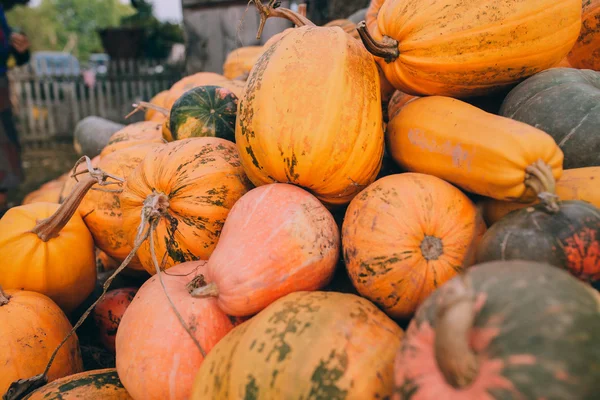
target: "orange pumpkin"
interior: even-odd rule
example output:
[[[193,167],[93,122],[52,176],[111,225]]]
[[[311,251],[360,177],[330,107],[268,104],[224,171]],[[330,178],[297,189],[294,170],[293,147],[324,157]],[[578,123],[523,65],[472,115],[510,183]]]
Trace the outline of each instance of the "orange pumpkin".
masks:
[[[88,400],[132,400],[132,398],[125,389],[119,379],[116,369],[115,368],[104,369],[87,371],[65,377],[52,382],[37,390],[25,398],[27,400],[79,400],[83,399]]]
[[[54,350],[72,328],[71,324],[59,307],[50,299],[44,295],[35,292],[16,290],[8,290],[4,291],[0,288],[0,350],[0,393],[5,394],[12,382],[21,379],[27,379],[43,372]],[[48,373],[48,380],[50,381],[82,371],[83,367],[77,336],[73,334],[57,354],[54,362]],[[7,255],[3,252],[3,258]]]
[[[66,179],[62,179],[58,178],[60,179],[53,180],[46,183],[41,186],[36,190],[28,194],[23,198],[22,205],[34,203],[45,202],[58,203],[60,195]]]
[[[378,15],[381,8],[386,0],[371,0],[366,12],[365,16],[365,20],[367,28],[371,33],[378,32]]]
[[[162,135],[162,124],[151,121],[144,121],[131,124],[113,134],[109,140],[107,145],[100,154],[101,158],[121,149],[141,144],[150,143],[164,143]]]
[[[562,200],[582,200],[588,202],[600,209],[600,167],[583,167],[585,168],[566,169],[556,184],[556,195]],[[502,201],[493,199],[488,199],[482,202],[483,210],[483,215],[488,225],[491,225],[498,221],[512,211],[528,207],[539,203],[539,199],[529,203],[522,203]]]
[[[236,131],[236,142],[244,168],[250,180],[257,186],[278,182],[295,184],[307,189],[323,202],[332,206],[347,204],[362,188],[374,181],[380,169],[384,146],[380,87],[377,69],[373,59],[360,44],[340,29],[305,25],[292,30],[269,47],[252,70],[239,104]],[[286,9],[265,7],[257,0],[256,5],[263,15],[288,17],[299,25],[312,23]]]
[[[75,309],[93,290],[96,278],[95,252],[94,243],[91,235],[77,211],[77,207],[88,189],[98,182],[93,177],[86,177],[80,182],[62,205],[50,203],[34,203],[11,208],[0,220],[0,252],[3,261],[0,265],[0,285],[7,289],[18,289],[38,292],[46,295],[56,302],[67,314]]]
[[[387,0],[381,5],[375,22],[370,14],[369,19],[372,25],[369,30],[363,21],[358,28],[366,48],[374,55],[390,83],[397,89],[412,95],[439,95],[453,97],[466,97],[486,94],[509,86],[527,77],[551,67],[565,57],[575,43],[581,27],[581,0],[568,0],[508,1],[484,0],[477,2],[458,2],[450,0],[409,1],[403,0]],[[375,12],[378,1],[374,1],[370,10]]]
[[[264,51],[264,46],[244,46],[246,47],[241,47],[234,50],[228,54],[224,63],[223,68],[224,73],[222,74],[228,79],[237,79],[246,80],[247,77],[250,71],[258,59]]]
[[[163,145],[149,152],[142,162],[128,175],[124,190],[120,196],[123,220],[122,231],[129,235],[129,243],[132,247],[140,229],[145,229],[141,216],[156,225],[152,233],[157,256],[162,268],[168,268],[178,263],[208,258],[215,247],[230,209],[237,200],[250,189],[251,185],[243,171],[235,145],[229,141],[217,138],[201,137],[180,140]],[[155,274],[155,267],[152,262],[149,241],[145,241],[137,252],[139,259],[146,270],[151,274]]]
[[[400,111],[406,104],[415,99],[420,98],[417,96],[413,96],[397,90],[395,91],[388,104],[388,117],[391,121]]]
[[[322,26],[327,27],[339,27],[351,36],[357,40],[360,40],[360,37],[356,28],[356,24],[351,21],[347,19],[338,19],[329,22]]]
[[[313,195],[295,186],[286,184],[271,184],[251,190],[234,205],[227,219],[219,242],[208,262],[208,277],[212,283],[196,291],[194,295],[217,296],[219,307],[230,315],[241,316],[251,315],[263,309],[277,299],[291,292],[303,290],[317,290],[327,285],[333,276],[339,256],[339,231],[333,217]]]
[[[85,196],[79,210],[84,216],[84,221],[92,235],[96,246],[108,255],[119,262],[123,261],[133,249],[128,240],[129,233],[123,224],[123,214],[121,200],[121,193],[101,190],[92,190]],[[142,162],[148,153],[163,146],[156,143],[148,143],[130,147],[127,147],[109,154],[100,160],[98,167],[110,174],[127,179],[132,171]],[[136,255],[128,265],[128,269],[139,270],[144,269]]]
[[[131,286],[126,288],[121,288],[108,291],[105,296],[95,307],[93,313],[93,317],[97,327],[100,341],[106,349],[114,353],[115,351],[115,341],[117,330],[123,315],[139,289]]]
[[[592,69],[600,72],[600,0],[583,0],[583,5],[582,24],[580,34],[575,44],[568,55],[568,60],[573,67],[581,69]]]
[[[413,173],[405,173],[384,177],[368,187],[349,204],[343,224],[342,239],[345,261],[350,278],[360,294],[378,304],[388,315],[398,318],[410,317],[421,303],[437,288],[453,277],[464,268],[474,264],[476,246],[485,232],[485,225],[474,204],[461,191],[445,181],[429,175]]]
[[[143,284],[120,321],[116,339],[116,367],[123,385],[134,399],[184,399],[189,398],[194,377],[203,361],[204,357],[171,308],[156,274]],[[199,299],[191,297],[189,290],[206,283],[202,277],[205,266],[204,261],[179,264],[162,275],[166,290],[173,303],[204,352],[209,353],[214,345],[238,323],[237,319],[232,319],[220,310],[215,299]]]
[[[144,117],[144,121],[152,121],[161,122],[164,117],[161,113],[158,112],[154,109],[150,108],[146,110]],[[160,107],[163,107],[165,99],[167,98],[169,92],[167,89],[156,94],[155,96],[151,98],[150,103]]]

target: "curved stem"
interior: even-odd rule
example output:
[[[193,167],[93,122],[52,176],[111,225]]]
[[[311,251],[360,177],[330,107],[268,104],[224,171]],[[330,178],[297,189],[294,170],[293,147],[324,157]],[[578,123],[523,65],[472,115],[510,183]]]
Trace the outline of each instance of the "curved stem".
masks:
[[[214,297],[218,297],[219,293],[219,291],[217,285],[213,282],[211,283],[210,283],[205,286],[194,289],[191,293],[192,297],[199,298]]]
[[[357,26],[357,30],[366,49],[374,56],[384,59],[386,63],[390,63],[396,60],[401,55],[398,47],[399,41],[385,35],[382,41],[375,40],[367,29],[365,21],[361,21]]]
[[[526,168],[525,186],[531,189],[541,201],[546,210],[550,213],[555,213],[559,211],[558,198],[555,193],[555,189],[556,183],[550,166],[541,160],[539,160]]]
[[[1,286],[0,287],[0,307],[5,305],[9,303],[10,298],[11,297],[6,294]]]
[[[147,109],[152,109],[163,114],[164,116],[169,117],[170,113],[170,111],[166,108],[147,102],[141,100],[139,104],[133,104],[134,110],[129,113],[129,114],[125,116],[125,120],[139,111]]]
[[[479,363],[476,355],[469,344],[470,331],[474,324],[475,314],[474,304],[475,298],[471,283],[466,275],[460,275],[455,279],[447,282],[441,302],[438,306],[435,324],[435,354],[437,363],[442,373],[450,385],[456,388],[461,388],[470,384],[478,374]]]
[[[305,26],[314,26],[316,25],[305,17],[287,8],[279,8],[280,3],[276,0],[270,0],[267,6],[263,5],[262,0],[253,0],[257,10],[260,15],[260,22],[257,34],[256,39],[260,39],[267,19],[271,17],[278,17],[287,19],[293,23],[298,27]]]

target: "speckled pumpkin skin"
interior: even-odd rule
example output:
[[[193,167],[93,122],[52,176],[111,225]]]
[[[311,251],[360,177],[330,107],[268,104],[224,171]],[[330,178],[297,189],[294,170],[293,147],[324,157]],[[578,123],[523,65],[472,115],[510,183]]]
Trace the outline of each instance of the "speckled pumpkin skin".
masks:
[[[55,381],[37,390],[26,397],[25,400],[128,400],[132,400],[132,398],[123,386],[118,376],[116,369],[111,368],[107,369],[103,369],[88,371],[66,377]]]
[[[435,322],[438,305],[447,292],[452,280],[431,295],[423,304],[410,324],[395,363],[396,390],[393,400],[494,400],[517,399],[555,399],[590,400],[597,399],[600,388],[600,347],[596,345],[600,332],[600,300],[597,292],[560,269],[534,262],[511,261],[481,264],[470,268],[465,273],[471,280],[475,293],[475,320],[469,334],[470,347],[478,354],[479,364],[478,373],[471,385],[461,389],[454,389],[444,378],[437,364],[434,344],[436,336]]]
[[[114,353],[115,349],[115,341],[116,335],[121,319],[127,308],[137,293],[138,289],[134,287],[121,288],[108,291],[105,297],[97,304],[92,313],[92,315],[98,329],[98,336],[101,342],[106,349]]]
[[[582,25],[579,37],[575,44],[568,55],[568,59],[571,65],[576,68],[589,69],[600,71],[600,0],[583,0],[583,4]]]
[[[185,92],[174,104],[171,110],[169,128],[174,141],[194,137],[217,137],[235,142],[235,129],[238,101],[237,95],[225,88],[216,86],[200,86]]]
[[[211,351],[203,363],[195,379],[191,400],[221,400],[254,399],[258,400],[293,399],[385,399],[391,396],[393,359],[401,343],[403,332],[394,322],[367,300],[355,295],[332,292],[294,292],[278,300],[252,318],[229,332]]]
[[[513,212],[509,214],[492,226],[484,236],[477,250],[477,262],[482,262],[498,260],[520,260],[542,261],[566,269],[580,279],[587,281],[600,281],[600,209],[586,202],[575,200],[561,202],[559,213],[551,214],[544,210],[543,205],[537,205]]]

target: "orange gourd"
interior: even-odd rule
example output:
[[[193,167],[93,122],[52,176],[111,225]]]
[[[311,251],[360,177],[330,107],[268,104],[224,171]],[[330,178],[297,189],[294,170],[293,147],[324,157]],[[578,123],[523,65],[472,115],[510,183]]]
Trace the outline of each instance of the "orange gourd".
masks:
[[[96,305],[92,314],[96,325],[98,329],[98,336],[100,341],[105,348],[111,352],[115,353],[115,341],[117,330],[123,315],[138,291],[138,288],[132,287],[127,287],[108,291],[102,300]]]
[[[93,238],[76,210],[86,192],[99,180],[90,176],[82,179],[62,205],[51,203],[34,203],[11,208],[0,220],[0,252],[2,259],[0,266],[0,285],[7,289],[35,291],[46,295],[54,301],[67,313],[75,309],[93,290],[96,278],[95,251]]]
[[[404,106],[387,127],[388,151],[398,164],[409,171],[429,174],[443,179],[471,192],[501,200],[530,202],[543,192],[554,193],[554,182],[561,177],[564,155],[552,137],[545,132],[521,122],[489,113],[462,101],[446,97],[432,96],[414,100]]]
[[[446,182],[433,176],[415,173],[405,173],[384,177],[368,187],[351,202],[347,210],[343,225],[342,238],[344,257],[350,278],[360,294],[379,305],[388,315],[397,318],[410,317],[421,303],[436,289],[475,261],[475,249],[487,229],[474,204],[458,189]]]
[[[245,81],[250,71],[258,59],[263,53],[265,48],[262,46],[244,46],[236,49],[229,53],[226,58],[223,67],[223,75],[228,79],[239,79]]]
[[[576,42],[568,55],[568,60],[573,67],[581,69],[592,69],[600,72],[600,0],[583,0],[583,5],[582,24],[580,34]]]
[[[101,158],[124,148],[147,143],[164,143],[162,135],[162,124],[151,121],[144,121],[131,124],[113,134],[110,138],[107,145],[100,154]]]
[[[154,109],[148,108],[144,115],[144,121],[162,122],[164,116],[160,113],[159,113]],[[167,96],[169,92],[167,89],[158,93],[154,97],[153,96],[149,102],[157,106],[162,107]]]
[[[133,246],[139,237],[139,232],[144,232],[150,225],[157,258],[165,269],[182,262],[209,258],[216,245],[230,209],[236,201],[252,187],[243,171],[235,145],[229,141],[217,138],[201,137],[180,140],[163,145],[149,152],[140,164],[129,174],[120,199],[123,220],[122,231],[127,233],[129,245]],[[137,253],[143,267],[151,274],[155,273],[148,239],[142,244]]]
[[[3,291],[0,287],[0,355],[0,394],[4,395],[12,383],[20,379],[27,379],[35,375],[42,373],[53,351],[72,328],[69,321],[59,307],[50,299],[44,295],[30,291],[12,290]],[[73,334],[57,354],[53,365],[48,372],[48,380],[50,381],[82,371],[83,367],[77,336]]]
[[[131,400],[132,398],[125,389],[119,379],[116,369],[111,368],[83,372],[65,377],[52,382],[37,390],[25,398],[25,400],[79,400],[83,399],[88,400]]]
[[[525,78],[555,65],[570,51],[580,31],[582,5],[581,0],[502,1],[490,0],[459,2],[452,0],[387,0],[381,5],[375,22],[371,13],[368,18],[371,23],[369,30],[363,21],[358,28],[366,48],[374,55],[390,83],[397,89],[412,95],[439,95],[453,97],[465,97],[488,94],[493,91],[503,89]],[[379,2],[374,1],[370,10],[375,12]]]
[[[116,342],[116,367],[123,385],[134,399],[188,399],[191,391],[193,380],[204,358],[194,341],[182,326],[167,300],[157,274],[144,283],[122,317],[117,333]],[[162,274],[165,287],[174,306],[180,314],[197,342],[205,353],[209,353],[214,345],[238,323],[237,319],[232,319],[220,310],[215,299],[203,299],[193,298],[188,291],[206,283],[203,279],[205,261],[185,263],[175,266],[167,273]]]
[[[250,74],[245,91],[240,99],[236,129],[236,142],[246,174],[256,186],[277,182],[291,183],[307,189],[323,202],[332,206],[347,204],[359,191],[374,180],[381,167],[383,151],[383,135],[380,84],[376,65],[364,47],[337,27],[315,27],[311,22],[287,9],[267,7],[258,1],[254,2],[264,18],[278,16],[288,18],[302,27],[293,29],[272,44],[261,57]]]
[[[332,278],[339,255],[339,231],[331,214],[313,195],[295,186],[286,184],[270,184],[251,190],[234,205],[223,228],[221,238],[208,262],[208,276],[211,284],[196,291],[194,295],[217,296],[219,306],[230,315],[247,316],[258,312],[285,294],[301,290],[316,290],[325,286]]]
[[[403,332],[389,317],[367,300],[352,294],[320,292],[294,292],[283,297],[249,320],[233,329],[211,350],[195,377],[191,400],[286,399],[358,400],[387,399],[392,395],[394,358],[404,336]]]
[[[582,200],[600,208],[600,167],[584,167],[564,170],[562,176],[556,183],[556,194],[562,201],[571,200]],[[488,225],[491,225],[498,221],[512,211],[532,206],[539,203],[539,200],[529,203],[524,203],[510,202],[491,199],[488,199],[482,202],[483,210],[483,215]]]

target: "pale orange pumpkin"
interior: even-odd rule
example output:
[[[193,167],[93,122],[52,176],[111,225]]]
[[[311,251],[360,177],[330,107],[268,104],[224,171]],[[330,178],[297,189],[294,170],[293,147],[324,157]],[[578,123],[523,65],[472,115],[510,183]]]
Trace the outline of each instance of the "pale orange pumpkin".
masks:
[[[225,223],[220,240],[209,260],[207,273],[211,284],[196,291],[194,295],[217,297],[219,306],[230,315],[249,316],[263,309],[277,299],[291,292],[303,290],[317,290],[325,286],[333,276],[339,256],[339,231],[334,219],[324,206],[311,194],[296,186],[285,184],[270,184],[251,190],[234,205]]]
[[[264,46],[245,46],[236,49],[229,53],[226,58],[223,67],[223,75],[228,79],[235,79],[246,80],[247,77],[250,71],[258,59],[264,51]]]
[[[111,136],[107,145],[100,154],[101,158],[121,149],[147,143],[164,143],[164,140],[162,136],[162,124],[151,121],[143,121],[128,125],[124,128],[118,131]]]
[[[184,399],[189,398],[194,378],[204,358],[202,354],[171,308],[156,274],[143,284],[128,307],[120,322],[116,338],[116,366],[122,383],[134,399]],[[181,263],[161,275],[170,298],[197,342],[205,353],[209,353],[214,345],[240,321],[231,318],[220,310],[215,299],[200,299],[192,297],[189,291],[206,283],[202,275],[205,271],[205,261]]]
[[[20,379],[27,379],[43,372],[54,350],[72,328],[71,324],[61,309],[49,298],[42,294],[29,291],[15,290],[8,290],[4,291],[0,288],[0,353],[0,393],[4,395],[12,383]],[[49,382],[84,370],[77,336],[73,334],[57,354],[54,362],[47,375]]]
[[[431,293],[466,267],[474,264],[476,247],[487,229],[474,204],[459,189],[440,179],[429,175],[413,173],[385,176],[368,187],[351,202],[347,210],[343,225],[342,239],[345,263],[351,280],[361,295],[376,303],[390,316],[400,318],[410,317],[416,309]]]
[[[336,19],[325,24],[324,27],[335,27],[335,26],[339,27],[351,36],[357,40],[360,40],[360,37],[356,28],[356,24],[351,21],[347,19]]]

